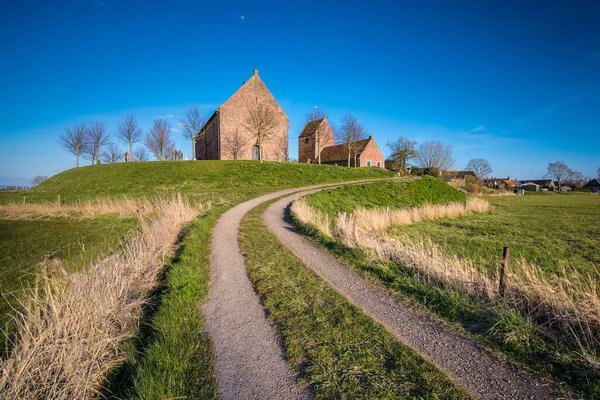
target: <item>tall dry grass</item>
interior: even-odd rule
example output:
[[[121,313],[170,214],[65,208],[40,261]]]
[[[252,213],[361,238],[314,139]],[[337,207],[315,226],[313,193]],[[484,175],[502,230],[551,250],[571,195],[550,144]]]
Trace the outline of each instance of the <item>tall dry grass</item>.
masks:
[[[17,332],[12,352],[8,358],[0,361],[0,397],[4,399],[85,399],[97,397],[108,372],[123,361],[124,356],[120,349],[121,342],[135,334],[142,309],[164,266],[164,257],[172,254],[182,224],[193,219],[199,212],[184,202],[171,201],[153,205],[153,216],[147,221],[142,221],[140,234],[124,243],[121,252],[110,256],[94,264],[87,270],[74,273],[66,277],[42,275],[23,305],[25,311],[18,313],[16,318]]]
[[[385,235],[385,229],[390,226],[393,217],[383,218],[381,210],[372,213],[361,210],[354,215],[339,214],[332,228],[329,224],[326,217],[300,199],[292,205],[292,212],[301,223],[312,226],[325,235],[339,239],[349,248],[365,248],[375,259],[392,260],[413,269],[422,280],[432,283],[439,283],[475,297],[489,303],[502,303],[516,309],[539,323],[541,333],[556,339],[555,334],[579,344],[584,356],[590,364],[600,368],[598,358],[594,354],[600,345],[600,300],[596,282],[593,277],[564,272],[552,279],[533,263],[521,259],[517,269],[509,272],[507,289],[504,297],[499,296],[497,278],[480,271],[472,261],[447,254],[429,239],[411,239],[402,236],[390,237]],[[396,214],[403,216],[396,219],[401,224],[427,219],[433,219],[436,215],[453,216],[464,215],[458,206],[458,211],[453,208],[439,208],[439,213],[420,207]],[[483,203],[473,202],[473,208],[470,212],[488,209]]]
[[[91,218],[98,215],[105,214],[116,214],[122,218],[140,215],[146,216],[155,211],[154,205],[162,201],[158,199],[139,199],[135,200],[127,198],[111,199],[113,198],[102,198],[94,200],[82,201],[70,204],[60,204],[56,202],[32,203],[12,203],[0,205],[0,214],[3,219],[16,220],[30,220],[50,218],[73,217]]]

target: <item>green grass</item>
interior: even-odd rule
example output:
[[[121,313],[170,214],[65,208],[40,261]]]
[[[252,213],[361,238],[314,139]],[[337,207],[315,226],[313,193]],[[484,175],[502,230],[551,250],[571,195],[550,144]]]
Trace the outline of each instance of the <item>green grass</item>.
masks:
[[[12,193],[0,193],[0,203],[19,202],[27,195],[27,202],[55,201],[58,194],[65,203],[98,198],[127,196],[134,198],[170,196],[180,190],[191,201],[212,201],[213,207],[207,215],[195,221],[189,226],[179,252],[152,299],[143,320],[138,339],[125,344],[124,349],[129,357],[127,363],[116,371],[108,383],[108,389],[120,398],[168,398],[172,396],[186,396],[190,398],[215,398],[215,390],[212,345],[209,338],[201,332],[204,323],[201,313],[201,305],[205,301],[210,271],[210,241],[212,230],[220,214],[230,207],[243,201],[278,189],[322,183],[372,178],[388,178],[394,176],[387,171],[374,168],[349,168],[300,164],[212,161],[192,162],[152,162],[89,166],[66,171],[27,191]],[[76,225],[55,226],[55,242],[35,244],[39,235],[45,235],[45,229],[30,230],[29,236],[34,248],[42,254],[79,237],[81,232],[89,233],[97,230],[78,219]],[[9,246],[27,255],[28,250],[19,248],[23,244],[18,241]],[[15,221],[10,221],[7,231],[17,230],[9,226]]]
[[[19,309],[24,289],[28,288],[35,281],[39,266],[45,255],[52,253],[53,257],[61,260],[68,272],[77,271],[107,252],[127,233],[138,224],[136,219],[120,219],[113,216],[101,216],[91,219],[57,218],[42,220],[0,220],[0,289],[3,295],[0,299],[0,327],[7,323],[14,314],[14,309]],[[4,335],[0,334],[0,348],[4,349],[6,344]],[[4,328],[10,333],[10,325]]]
[[[390,182],[380,182],[373,184],[352,185],[339,188],[324,190],[305,198],[310,205],[329,215],[335,215],[341,212],[351,212],[358,207],[369,208],[400,208],[417,206],[425,203],[436,204],[465,201],[466,197],[463,193],[456,190],[440,180],[427,176],[420,179],[412,179]]]
[[[21,201],[23,196],[27,196],[27,201],[55,201],[58,194],[64,202],[92,199],[98,197],[119,196],[126,195],[132,197],[167,194],[178,192],[195,193],[209,198],[222,196],[229,198],[230,193],[243,194],[252,196],[282,188],[295,187],[320,183],[372,178],[387,178],[395,176],[390,172],[380,168],[348,168],[335,166],[288,163],[245,161],[164,161],[160,162],[143,162],[96,165],[70,169],[54,176],[37,186],[26,191],[0,193],[0,202]]]
[[[391,233],[396,234],[430,238],[446,252],[473,260],[481,267],[489,272],[494,271],[501,262],[503,246],[511,247],[511,266],[517,269],[517,261],[522,258],[535,264],[545,272],[555,274],[566,268],[568,273],[573,271],[598,276],[600,264],[600,195],[551,195],[536,195],[493,197],[486,198],[493,206],[493,211],[452,219],[424,222],[394,229]]]
[[[249,275],[269,315],[282,337],[289,363],[301,372],[300,383],[310,384],[318,398],[326,399],[341,398],[353,399],[430,398],[467,398],[468,394],[453,384],[450,379],[409,348],[398,343],[391,334],[364,314],[331,288],[282,245],[272,233],[263,225],[261,215],[267,205],[263,205],[250,212],[241,224],[241,248],[246,257]]]
[[[393,234],[408,234],[414,237],[430,237],[447,252],[462,257],[469,257],[483,264],[490,270],[499,263],[503,245],[510,245],[513,258],[524,257],[537,263],[548,273],[557,271],[560,265],[568,263],[579,272],[592,272],[598,265],[600,227],[595,223],[600,215],[600,197],[588,195],[527,195],[488,198],[495,208],[491,211],[459,218],[424,222],[392,229]],[[539,326],[517,312],[499,304],[483,303],[442,284],[425,284],[411,269],[390,261],[375,261],[360,249],[349,249],[341,242],[324,236],[311,228],[302,226],[296,221],[305,234],[366,277],[383,283],[396,294],[418,304],[499,352],[508,356],[514,361],[531,370],[569,384],[583,392],[585,397],[600,398],[600,372],[582,360],[575,343],[551,339],[541,333]],[[335,189],[329,199],[324,198],[325,192],[308,196],[307,200],[317,207],[323,204],[326,211],[334,212],[330,205],[340,201]],[[352,200],[354,204],[371,201],[366,192],[357,192]],[[372,193],[385,187],[380,183],[374,183]],[[408,186],[403,190],[415,190]],[[404,195],[412,199],[411,194]]]
[[[178,255],[172,260],[162,283],[151,300],[140,337],[127,345],[128,360],[111,379],[111,389],[117,398],[138,399],[146,400],[176,398],[210,399],[217,398],[212,343],[209,336],[203,332],[204,320],[202,316],[201,306],[205,300],[209,290],[211,233],[217,219],[227,207],[221,207],[194,221],[186,228],[180,244]]]

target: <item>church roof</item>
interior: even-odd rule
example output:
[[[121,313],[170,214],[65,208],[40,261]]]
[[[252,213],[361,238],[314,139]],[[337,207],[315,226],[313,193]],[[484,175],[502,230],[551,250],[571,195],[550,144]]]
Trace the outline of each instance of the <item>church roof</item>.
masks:
[[[322,121],[325,119],[323,118],[312,121],[307,121],[307,122],[299,137],[299,138],[310,137],[314,135]]]
[[[337,145],[329,146],[322,149],[321,154],[321,162],[336,162],[347,161],[348,157],[348,153],[346,148],[344,144],[339,144]],[[356,142],[357,144],[356,150],[358,157],[362,153],[372,138],[372,136],[367,139],[361,140]]]

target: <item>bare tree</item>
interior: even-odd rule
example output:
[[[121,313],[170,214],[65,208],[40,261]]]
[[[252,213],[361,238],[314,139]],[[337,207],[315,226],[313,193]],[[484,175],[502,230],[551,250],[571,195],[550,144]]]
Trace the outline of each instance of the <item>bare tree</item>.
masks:
[[[225,155],[237,160],[244,151],[246,147],[250,142],[250,138],[246,135],[243,135],[237,127],[231,135],[223,135],[223,145],[222,149]]]
[[[102,161],[104,163],[115,163],[119,161],[123,154],[121,150],[116,143],[112,142],[108,142],[104,150],[101,155]]]
[[[416,141],[412,141],[404,137],[400,137],[395,141],[389,141],[385,144],[391,151],[390,160],[392,160],[396,168],[403,173],[406,173],[407,165],[408,161],[416,157],[417,154],[415,149]]]
[[[439,141],[427,141],[418,146],[416,160],[418,166],[422,168],[434,168],[440,170],[446,170],[451,169],[455,162],[451,145],[445,145]]]
[[[318,109],[315,105],[315,108],[307,113],[307,119],[309,122],[321,119],[325,117],[325,113],[324,110]]]
[[[493,171],[488,161],[484,159],[480,158],[470,159],[465,169],[468,170],[473,171],[479,179],[483,179],[490,175]]]
[[[91,153],[92,159],[91,157],[92,164],[99,163],[100,150],[104,146],[110,141],[110,137],[107,132],[104,123],[95,122],[93,125],[89,126],[86,130],[87,137],[89,145],[89,152]]]
[[[600,180],[600,166],[597,171],[597,176]]]
[[[171,154],[174,148],[174,144],[171,140],[170,135],[171,131],[171,127],[167,120],[162,118],[158,118],[154,120],[152,128],[145,138],[145,143],[148,148],[155,156],[160,161],[161,161]]]
[[[584,176],[581,172],[577,171],[572,171],[572,174],[568,181],[569,186],[573,188],[582,188],[587,182],[591,180],[589,177]]]
[[[59,140],[59,144],[65,149],[69,152],[75,155],[76,159],[76,167],[80,166],[79,165],[79,157],[84,153],[87,144],[86,135],[86,128],[84,124],[79,124],[71,128],[64,128],[64,133],[60,135]]]
[[[352,157],[354,157],[354,166],[356,166],[356,161],[358,150],[358,141],[365,139],[367,134],[364,128],[351,113],[346,113],[343,118],[340,125],[336,133],[338,143],[343,145],[346,151],[348,159],[348,167],[350,167]]]
[[[129,154],[133,156],[133,145],[141,141],[142,139],[142,130],[139,126],[134,114],[127,114],[122,117],[121,121],[117,122],[117,127],[116,136],[129,146]]]
[[[180,119],[180,125],[183,131],[183,136],[191,140],[191,159],[195,161],[195,141],[199,134],[201,129],[204,125],[206,121],[205,117],[201,113],[199,106],[195,105],[188,109],[183,119]]]
[[[249,109],[249,113],[246,119],[245,124],[246,129],[252,136],[254,138],[259,150],[259,157],[261,164],[263,161],[263,143],[271,137],[277,125],[277,120],[276,115],[272,110],[272,109],[262,104],[257,104]]]
[[[37,185],[48,179],[48,176],[36,175],[38,176],[34,176],[31,183],[34,185]]]
[[[561,183],[572,178],[573,172],[564,162],[560,161],[556,161],[548,164],[547,171],[545,177],[553,179],[557,181],[558,185],[558,189],[560,192]]]
[[[314,135],[317,154],[318,163],[321,164],[321,153],[324,147],[331,144],[334,138],[334,133],[330,126],[326,123],[326,118],[327,117],[323,116],[323,120],[317,127]]]
[[[287,135],[286,136],[282,136],[277,139],[276,145],[278,153],[281,157],[278,156],[278,161],[280,157],[282,162],[289,162],[289,139]]]
[[[134,149],[133,155],[137,161],[148,161],[149,157],[149,154],[147,148],[143,146],[138,146],[138,147]]]

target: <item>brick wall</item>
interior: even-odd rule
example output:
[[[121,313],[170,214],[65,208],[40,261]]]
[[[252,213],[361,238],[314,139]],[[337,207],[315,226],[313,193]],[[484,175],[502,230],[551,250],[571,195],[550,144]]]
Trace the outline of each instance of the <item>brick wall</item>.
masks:
[[[248,117],[250,108],[257,104],[262,104],[269,108],[276,114],[277,126],[271,136],[263,142],[263,160],[274,161],[284,161],[283,146],[288,140],[288,119],[286,115],[255,71],[255,75],[247,82],[220,107],[220,132],[221,148],[226,135],[232,135],[236,130],[247,139],[247,144],[237,159],[252,160],[252,147],[257,143],[254,135],[248,131],[246,121]],[[222,153],[220,159],[232,159],[231,155]]]
[[[371,139],[363,151],[358,158],[358,167],[367,167],[370,160],[372,166],[377,167],[377,161],[381,164],[378,166],[385,169],[385,158],[383,154],[374,140],[371,136]]]
[[[219,133],[219,124],[220,116],[218,112],[207,122],[204,130],[205,134],[200,136],[196,142],[196,159],[201,160],[220,160]]]

